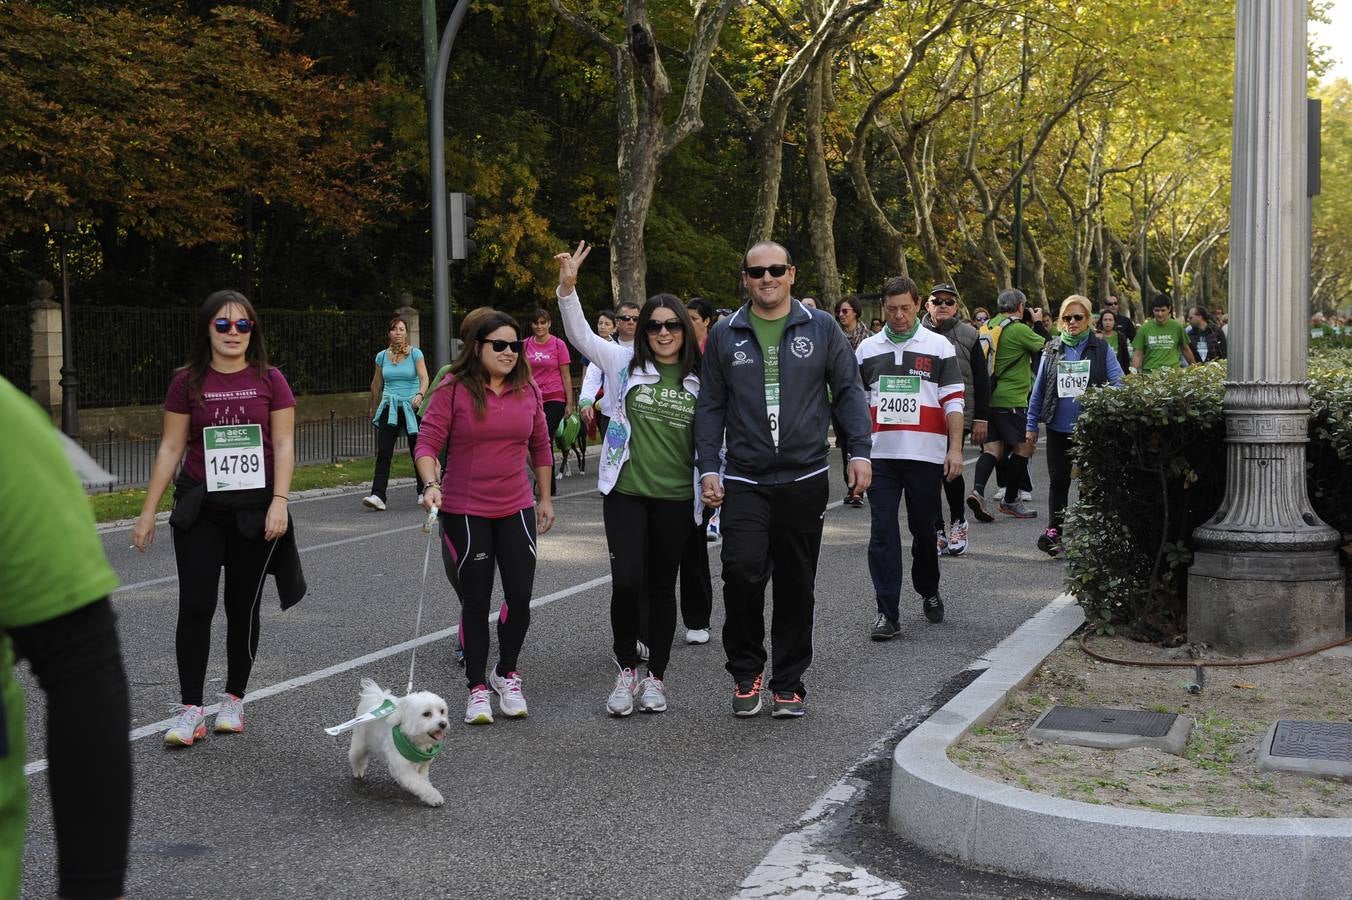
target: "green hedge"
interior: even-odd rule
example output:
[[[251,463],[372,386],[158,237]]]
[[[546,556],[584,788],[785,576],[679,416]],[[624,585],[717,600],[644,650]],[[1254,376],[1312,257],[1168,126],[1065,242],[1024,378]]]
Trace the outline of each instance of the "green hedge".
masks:
[[[1186,627],[1187,568],[1192,560],[1192,532],[1215,514],[1224,497],[1226,474],[1223,409],[1224,362],[1129,377],[1123,388],[1093,390],[1083,399],[1084,412],[1076,426],[1074,452],[1079,471],[1079,499],[1067,515],[1068,560],[1066,588],[1085,607],[1087,619],[1098,629],[1112,634],[1121,628],[1140,638],[1175,643],[1183,640]],[[1314,512],[1343,533],[1352,532],[1352,341],[1342,338],[1316,344],[1309,363],[1312,416],[1307,450],[1309,490]]]

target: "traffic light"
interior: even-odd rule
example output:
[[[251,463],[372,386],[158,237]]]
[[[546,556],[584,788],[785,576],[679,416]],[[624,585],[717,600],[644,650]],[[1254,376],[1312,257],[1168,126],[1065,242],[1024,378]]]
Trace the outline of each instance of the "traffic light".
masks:
[[[454,260],[465,260],[477,250],[477,245],[469,236],[477,224],[469,214],[475,207],[475,198],[471,195],[461,192],[451,192],[449,196],[450,258]]]

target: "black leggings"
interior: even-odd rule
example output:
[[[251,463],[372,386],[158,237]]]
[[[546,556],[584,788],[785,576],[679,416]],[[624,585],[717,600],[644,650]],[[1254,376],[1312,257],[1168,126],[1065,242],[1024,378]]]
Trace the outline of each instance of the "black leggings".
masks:
[[[465,657],[465,671],[468,687],[485,685],[489,638],[488,619],[494,582],[494,565],[502,577],[504,596],[497,622],[499,650],[498,675],[504,676],[517,669],[518,659],[530,621],[530,605],[536,562],[535,512],[533,508],[526,508],[506,517],[492,518],[442,512],[440,518],[442,531],[441,552],[446,574],[462,605],[459,634]]]
[[[564,417],[566,406],[565,402],[561,400],[545,400],[543,406],[552,452],[557,443],[555,434],[559,424]],[[557,480],[551,457],[551,496],[557,495]],[[566,455],[568,448],[562,448],[561,453]]]
[[[1072,435],[1047,428],[1046,432],[1047,462],[1050,484],[1049,491],[1049,527],[1058,529],[1062,527],[1065,509],[1068,504],[1069,490],[1072,478],[1073,459],[1071,453]]]
[[[204,508],[189,529],[171,528],[180,585],[179,610],[175,643],[182,704],[203,705],[204,682],[210,653],[211,627],[217,604],[220,570],[225,569],[224,603],[227,623],[227,676],[224,690],[240,698],[244,697],[260,637],[261,580],[275,543],[260,536],[248,539],[238,531],[235,512]]]
[[[401,407],[397,412],[396,424],[389,424],[383,412],[377,427],[377,451],[372,486],[372,493],[383,501],[387,499],[387,484],[394,450],[398,435],[405,430],[406,416]],[[417,433],[408,433],[407,440],[409,455],[413,459],[416,446]],[[417,484],[417,493],[421,494],[423,490],[422,478],[417,475],[415,463],[415,477]]]
[[[48,621],[8,630],[19,655],[30,660],[32,670],[47,699],[46,734],[49,785],[58,852],[59,896],[73,898],[110,898],[122,895],[127,859],[132,797],[132,772],[128,734],[130,719],[128,687],[120,653],[115,616],[107,598]],[[23,754],[22,748],[10,748],[10,752]]]
[[[680,564],[680,615],[687,629],[708,629],[711,618],[713,596],[708,555],[707,527],[714,509],[705,507],[701,526],[691,530],[684,547]]]
[[[603,500],[603,517],[610,557],[612,580],[611,618],[614,655],[620,666],[637,669],[639,662],[636,643],[639,637],[641,612],[647,606],[647,634],[650,651],[648,672],[663,679],[677,623],[675,586],[682,553],[694,527],[692,499],[670,500],[641,497],[611,491]]]

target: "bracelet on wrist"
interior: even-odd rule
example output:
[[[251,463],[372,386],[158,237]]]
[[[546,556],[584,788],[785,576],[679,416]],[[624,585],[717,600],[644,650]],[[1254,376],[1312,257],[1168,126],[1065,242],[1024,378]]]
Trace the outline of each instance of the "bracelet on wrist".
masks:
[[[282,499],[289,502],[289,496],[281,494],[274,493],[273,497]]]

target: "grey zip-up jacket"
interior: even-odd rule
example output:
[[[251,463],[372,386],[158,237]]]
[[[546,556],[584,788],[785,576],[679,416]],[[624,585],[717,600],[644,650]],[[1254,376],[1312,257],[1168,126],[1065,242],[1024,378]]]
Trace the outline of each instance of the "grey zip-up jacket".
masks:
[[[793,299],[779,350],[780,412],[778,449],[773,443],[765,400],[764,359],[749,318],[751,303],[744,304],[733,316],[715,324],[706,341],[695,418],[696,463],[701,476],[720,473],[720,450],[726,440],[725,478],[759,484],[783,484],[828,471],[826,436],[833,408],[846,433],[849,457],[870,460],[872,426],[857,362],[839,325],[824,311],[811,311]]]

